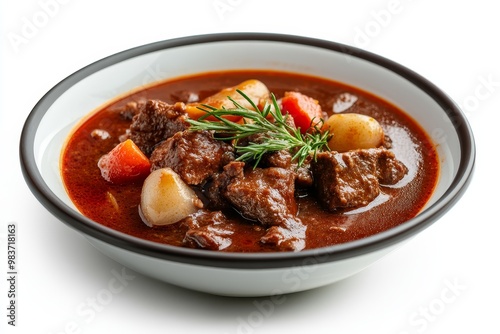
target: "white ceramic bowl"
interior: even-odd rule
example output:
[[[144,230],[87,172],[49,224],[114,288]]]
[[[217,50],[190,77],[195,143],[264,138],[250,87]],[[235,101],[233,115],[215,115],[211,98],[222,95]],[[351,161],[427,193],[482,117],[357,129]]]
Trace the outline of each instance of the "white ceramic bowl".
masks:
[[[86,236],[90,242],[103,253],[136,271],[182,287],[221,295],[240,296],[262,296],[301,291],[329,284],[357,273],[433,223],[457,202],[469,184],[474,166],[475,148],[470,126],[456,104],[439,89],[421,76],[398,64],[374,54],[356,48],[327,41],[287,35],[244,33],[235,33],[187,37],[159,42],[124,51],[96,62],[67,77],[46,94],[33,109],[26,122],[21,136],[20,151],[21,164],[26,181],[34,194],[47,209],[63,222]],[[195,73],[230,69],[269,69],[303,73],[336,80],[371,92],[391,102],[407,112],[423,126],[436,142],[441,163],[439,184],[425,209],[416,217],[390,230],[359,240],[339,245],[299,252],[269,253],[226,253],[176,247],[146,241],[107,228],[85,217],[76,210],[64,189],[59,169],[59,159],[62,146],[71,129],[83,117],[109,100],[142,86],[157,81]]]

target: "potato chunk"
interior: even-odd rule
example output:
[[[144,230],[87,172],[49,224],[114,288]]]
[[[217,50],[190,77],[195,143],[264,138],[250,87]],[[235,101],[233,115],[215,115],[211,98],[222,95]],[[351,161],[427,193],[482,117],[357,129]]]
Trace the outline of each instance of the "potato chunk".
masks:
[[[179,175],[169,168],[162,168],[154,171],[148,176],[144,182],[141,195],[140,211],[143,222],[150,227],[160,225],[172,224],[177,222],[198,210],[201,206],[200,201],[193,190],[186,184],[182,180]]]
[[[342,152],[346,152],[350,150],[375,148],[381,146],[384,140],[384,132],[380,124],[372,117],[360,114],[352,113],[346,113],[342,114],[334,114],[328,118],[324,125],[325,128],[330,130],[330,132],[333,136],[328,143],[329,148],[333,151]]]
[[[264,105],[269,99],[270,93],[265,84],[258,80],[252,79],[242,82],[235,86],[226,88],[212,95],[197,103],[188,103],[186,106],[186,111],[191,118],[196,119],[206,114],[205,112],[197,108],[205,104],[219,109],[224,108],[230,109],[235,107],[232,101],[227,98],[230,97],[235,101],[244,107],[249,109],[253,109],[251,104],[241,95],[238,92],[238,90],[242,91],[258,106]],[[235,120],[233,116],[227,116],[228,119]]]

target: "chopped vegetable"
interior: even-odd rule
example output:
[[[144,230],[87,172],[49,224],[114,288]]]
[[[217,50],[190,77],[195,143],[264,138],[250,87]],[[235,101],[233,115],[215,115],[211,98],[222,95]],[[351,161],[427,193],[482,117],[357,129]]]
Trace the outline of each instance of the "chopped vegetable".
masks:
[[[170,168],[162,168],[154,171],[148,176],[144,182],[141,194],[140,212],[143,222],[147,225],[151,227],[171,224],[175,223],[191,214],[196,212],[202,205],[196,194],[186,183],[182,181],[181,177]]]
[[[205,105],[209,105],[218,109],[229,109],[234,107],[233,103],[228,98],[235,100],[239,104],[248,109],[252,109],[254,107],[249,102],[238,93],[238,91],[243,91],[255,105],[263,104],[269,100],[270,93],[266,85],[260,81],[253,79],[247,80],[235,86],[223,89],[215,94],[208,97],[198,103],[188,103],[186,106],[186,111],[191,119],[197,119],[206,114],[201,108]],[[238,115],[227,115],[223,117],[237,122],[242,117]]]
[[[120,211],[120,208],[118,203],[114,195],[109,191],[106,192],[106,197],[108,201],[113,207],[117,212]]]
[[[151,166],[149,160],[139,148],[132,140],[128,139],[116,146],[108,153],[101,157],[98,162],[98,166],[104,179],[109,182],[119,184],[145,179],[150,172]]]
[[[352,113],[345,113],[343,114],[335,114],[329,117],[324,124],[324,128],[329,130],[333,135],[328,142],[328,146],[332,151],[343,152],[356,149],[366,149],[379,147],[383,144],[384,138],[384,132],[380,124],[373,118],[362,114]]]
[[[286,92],[282,100],[282,111],[285,113],[289,113],[293,118],[296,126],[301,129],[301,133],[306,133],[310,127],[313,127],[322,122],[322,110],[317,100],[298,92]]]

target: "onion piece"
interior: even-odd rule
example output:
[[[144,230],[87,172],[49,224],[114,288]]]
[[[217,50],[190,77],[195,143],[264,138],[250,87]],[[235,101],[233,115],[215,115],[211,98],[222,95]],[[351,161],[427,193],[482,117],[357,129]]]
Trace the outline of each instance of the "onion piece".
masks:
[[[150,227],[166,225],[175,223],[195,212],[202,206],[201,202],[194,191],[170,168],[162,168],[154,171],[145,179],[141,194],[141,202],[139,208],[139,212],[144,223]]]
[[[350,150],[376,148],[383,144],[384,140],[384,132],[382,127],[373,117],[355,113],[344,113],[340,114],[335,114],[331,116],[325,121],[324,126],[325,128],[329,129],[332,136],[328,143],[329,148],[333,151],[345,152]]]

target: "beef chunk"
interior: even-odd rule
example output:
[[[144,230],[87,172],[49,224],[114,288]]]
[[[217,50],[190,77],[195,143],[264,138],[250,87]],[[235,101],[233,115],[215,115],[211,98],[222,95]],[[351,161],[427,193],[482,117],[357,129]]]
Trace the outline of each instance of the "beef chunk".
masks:
[[[291,153],[285,150],[279,150],[281,151],[276,151],[267,153],[262,157],[261,162],[263,166],[268,167],[278,167],[282,168],[289,169],[292,167],[292,157]]]
[[[294,183],[294,173],[288,170],[276,167],[270,168],[262,168],[250,169],[245,172],[243,177],[234,177],[223,192],[224,197],[247,219],[256,220],[265,225],[279,225],[288,217],[297,213],[297,207],[294,195],[295,190]]]
[[[138,113],[134,116],[129,129],[129,136],[147,156],[150,156],[156,145],[160,142],[172,136],[177,132],[185,130],[190,127],[187,121],[187,116],[184,103],[176,103],[171,105],[159,100],[148,100],[145,104],[141,105]]]
[[[293,172],[295,177],[295,186],[298,188],[307,188],[313,186],[313,181],[312,174],[310,168],[310,159],[306,159],[303,164],[299,167],[296,161],[292,161],[292,155],[289,151],[283,150],[267,153],[262,157],[261,164],[264,167],[278,167],[287,169]]]
[[[305,248],[306,227],[297,217],[291,216],[286,216],[279,226],[278,225],[272,226],[267,229],[266,233],[260,240],[263,244],[271,245],[278,250],[285,251],[299,251]]]
[[[394,153],[388,150],[381,150],[380,154],[377,161],[377,174],[376,174],[380,184],[385,185],[393,185],[400,181],[408,172],[408,168],[400,161],[396,159]]]
[[[312,162],[312,170],[314,178],[314,184],[318,200],[327,210],[334,211],[340,208],[346,208],[357,207],[366,205],[380,194],[380,184],[393,184],[399,181],[407,173],[407,169],[401,162],[397,160],[392,152],[384,148],[370,149],[356,150],[343,153],[331,152],[322,152],[317,154],[316,162]]]
[[[121,118],[125,120],[131,121],[135,115],[136,115],[144,108],[146,104],[146,100],[140,100],[136,101],[132,101],[127,103],[127,104],[120,108],[118,112]]]
[[[296,179],[295,177],[295,182],[296,188],[309,188],[313,186],[313,177],[309,162],[305,162],[302,166],[295,169]]]
[[[246,168],[243,162],[233,161],[224,167],[223,172],[216,175],[206,188],[205,195],[210,200],[209,208],[228,209],[233,208],[246,218],[258,222],[268,228],[266,234],[262,237],[261,242],[283,251],[295,251],[302,250],[305,246],[305,233],[306,227],[296,215],[297,207],[294,195],[295,191],[294,184],[295,175],[293,171],[277,167],[265,168]]]
[[[208,131],[194,131],[186,130],[175,134],[171,137],[157,146],[151,155],[150,159],[153,170],[166,167],[169,167],[177,173],[188,185],[199,185],[216,173],[220,172],[225,165],[234,159],[234,150],[232,146],[222,141],[213,138],[213,134]]]
[[[226,189],[230,182],[235,178],[243,178],[244,172],[245,163],[238,161],[233,161],[223,167],[223,172],[215,175],[210,181],[205,188],[204,194],[207,200],[208,200],[207,207],[213,210],[219,210],[230,209],[231,206],[229,202],[222,194]]]
[[[223,213],[219,211],[213,211],[199,210],[199,211],[182,220],[179,224],[187,229],[183,242],[184,245],[193,248],[199,248],[211,250],[223,250],[232,244],[231,236],[233,235],[235,223],[227,219]]]

